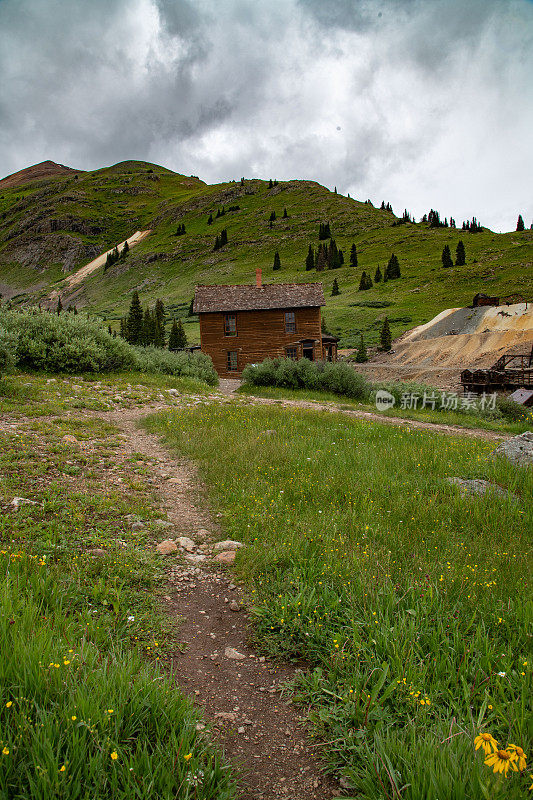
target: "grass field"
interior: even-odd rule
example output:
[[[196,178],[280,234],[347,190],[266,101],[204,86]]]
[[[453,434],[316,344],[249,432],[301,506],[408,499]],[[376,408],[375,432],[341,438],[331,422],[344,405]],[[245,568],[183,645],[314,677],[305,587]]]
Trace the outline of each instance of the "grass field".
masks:
[[[102,252],[139,229],[152,229],[152,234],[132,250],[127,259],[107,271],[99,270],[88,278],[77,301],[100,315],[115,328],[128,307],[133,289],[138,289],[144,305],[162,297],[172,316],[183,317],[190,342],[199,341],[198,319],[186,316],[197,283],[253,283],[257,266],[262,268],[265,282],[323,281],[327,301],[324,315],[329,328],[341,338],[341,346],[356,346],[362,331],[369,346],[377,343],[383,318],[387,315],[394,336],[430,319],[445,308],[470,304],[476,291],[502,295],[519,292],[530,300],[533,290],[533,231],[496,234],[489,230],[473,234],[447,228],[431,229],[419,223],[398,224],[398,217],[373,205],[336,194],[313,181],[288,181],[269,188],[268,181],[252,179],[209,186],[199,180],[142,162],[124,162],[113,167],[82,174],[76,179],[69,175],[1,191],[0,200],[0,281],[23,293],[33,286],[31,294],[19,296],[17,303],[45,297],[51,288],[61,291],[61,263],[68,261],[72,270],[92,259],[88,250]],[[337,270],[305,272],[305,259],[309,245],[318,248],[318,224],[329,220],[336,245],[344,251],[345,265]],[[357,291],[363,269],[373,276],[379,264],[382,272],[393,251],[399,258],[402,279],[377,284],[369,291]],[[454,253],[459,238],[465,242],[466,266],[443,269],[440,256],[446,243]],[[228,245],[213,253],[214,240],[224,227],[228,232]],[[349,267],[349,252],[353,242],[358,247],[358,268]],[[331,298],[332,279],[336,278],[342,294]],[[280,253],[281,270],[272,271],[275,251]],[[176,236],[177,224],[186,224],[186,235]],[[224,206],[227,212],[217,220],[216,211]],[[273,210],[277,217],[271,228],[268,220]],[[216,218],[210,226],[207,222],[210,213]],[[450,211],[440,209],[443,218]]]
[[[96,417],[81,419],[67,416],[76,409],[108,408],[106,393],[125,408],[147,402],[169,387],[201,388],[193,382],[134,374],[101,380],[99,393],[91,381],[16,375],[0,380],[0,406],[2,413],[0,445],[0,799],[20,798],[86,800],[107,797],[129,800],[133,798],[229,800],[235,796],[232,778],[219,753],[213,749],[207,736],[195,729],[200,716],[167,674],[164,655],[180,644],[176,632],[161,612],[158,597],[163,578],[160,561],[152,553],[159,511],[146,479],[150,474],[139,453],[126,452],[116,428]],[[133,530],[127,517],[133,515],[146,521],[143,530]],[[14,496],[32,499],[16,511],[10,504]]]
[[[169,412],[150,418],[147,425],[180,452],[198,463],[214,506],[222,511],[227,534],[248,544],[238,555],[237,569],[248,588],[254,608],[256,645],[273,656],[304,659],[311,667],[289,690],[308,708],[320,752],[331,770],[344,776],[356,798],[428,800],[525,797],[530,783],[525,772],[496,776],[474,749],[474,738],[481,732],[491,733],[502,747],[513,743],[528,752],[533,736],[531,700],[533,607],[531,591],[532,470],[519,470],[490,455],[494,445],[352,420],[339,415],[283,409],[212,405],[201,409]],[[490,479],[518,497],[503,500],[490,496],[463,500],[446,479],[453,476]]]

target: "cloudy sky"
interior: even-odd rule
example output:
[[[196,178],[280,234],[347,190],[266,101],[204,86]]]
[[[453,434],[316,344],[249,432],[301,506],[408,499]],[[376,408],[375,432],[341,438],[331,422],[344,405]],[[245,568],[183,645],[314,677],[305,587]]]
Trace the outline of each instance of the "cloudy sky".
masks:
[[[76,168],[93,169],[131,158],[147,160],[213,182],[242,177],[313,179],[360,199],[389,200],[398,214],[406,207],[418,217],[431,207],[459,221],[474,216],[496,231],[514,229],[519,211],[528,226],[533,220],[533,6],[532,0],[0,0],[0,177],[47,158]]]

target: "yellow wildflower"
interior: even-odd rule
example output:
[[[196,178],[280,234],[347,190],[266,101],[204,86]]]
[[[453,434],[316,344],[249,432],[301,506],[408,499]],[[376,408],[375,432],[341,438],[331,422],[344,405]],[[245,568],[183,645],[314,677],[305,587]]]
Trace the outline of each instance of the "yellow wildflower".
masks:
[[[487,758],[484,763],[489,767],[493,767],[494,773],[502,772],[505,776],[510,768],[515,771],[518,771],[518,768],[514,762],[512,755],[507,749],[498,749]]]
[[[59,771],[62,772],[66,771],[66,766],[64,765],[63,764]]]
[[[9,755],[10,750],[6,747],[4,747],[2,751],[3,755]]]
[[[9,708],[12,706],[12,701],[9,701],[6,703],[6,707]]]
[[[189,761],[192,757],[192,753],[190,753],[186,755],[185,754],[184,759],[185,761]]]
[[[76,717],[78,716],[74,715],[72,717],[71,715],[71,720],[74,721],[78,718]]]
[[[509,744],[507,749],[511,752],[511,757],[513,761],[518,761],[518,767],[520,771],[526,770],[526,761],[527,757],[524,752],[522,748],[513,744]]]
[[[498,744],[491,734],[487,733],[482,733],[477,736],[474,740],[475,750],[482,748],[487,756],[491,754],[493,750],[496,751],[498,747]]]
[[[113,751],[111,754],[111,759],[114,761],[118,759],[118,755],[116,751]]]

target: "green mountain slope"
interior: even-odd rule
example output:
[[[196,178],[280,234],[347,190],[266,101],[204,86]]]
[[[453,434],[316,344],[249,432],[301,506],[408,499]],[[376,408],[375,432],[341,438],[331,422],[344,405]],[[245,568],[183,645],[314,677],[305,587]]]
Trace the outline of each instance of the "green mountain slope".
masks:
[[[114,326],[129,306],[131,290],[138,289],[144,304],[163,298],[172,315],[183,316],[190,342],[199,340],[196,319],[185,316],[196,283],[253,283],[256,267],[262,267],[264,282],[323,281],[327,300],[325,316],[329,329],[341,336],[341,345],[353,346],[363,331],[369,345],[376,342],[383,317],[388,315],[393,336],[430,319],[444,308],[470,304],[476,291],[502,295],[517,293],[533,300],[533,232],[497,234],[485,229],[481,234],[400,222],[391,212],[333,193],[312,181],[289,181],[270,186],[268,181],[250,180],[208,186],[198,178],[180,175],[148,163],[131,161],[91,172],[62,174],[13,187],[0,187],[0,290],[15,303],[44,302],[53,288],[61,293],[63,304],[73,303],[90,308]],[[153,232],[131,251],[126,260],[90,276],[71,295],[62,293],[64,276],[137,231],[150,228]],[[317,249],[319,223],[328,221],[337,246],[344,251],[345,265],[336,270],[304,271],[309,244]],[[399,258],[402,277],[358,292],[362,269],[373,277],[379,264],[382,273],[392,252]],[[440,254],[447,243],[453,255],[459,238],[466,244],[466,266],[443,269]],[[229,244],[214,252],[215,237],[226,228]],[[351,243],[357,244],[358,269],[348,266]],[[281,270],[272,270],[276,250],[281,257]],[[334,277],[340,288],[340,296],[330,297]],[[185,224],[186,234],[176,236],[177,225]],[[214,215],[224,206],[227,212],[217,220]],[[271,226],[269,220],[272,210],[277,215]]]

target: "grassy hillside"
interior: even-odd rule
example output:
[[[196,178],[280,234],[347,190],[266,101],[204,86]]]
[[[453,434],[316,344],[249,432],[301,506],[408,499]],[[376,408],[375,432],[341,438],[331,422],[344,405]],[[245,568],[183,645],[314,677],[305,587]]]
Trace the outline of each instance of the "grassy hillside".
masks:
[[[288,181],[269,188],[269,181],[251,180],[208,186],[196,177],[187,177],[145,162],[124,162],[113,167],[75,175],[65,175],[0,190],[0,291],[20,303],[45,299],[53,287],[61,292],[62,277],[139,229],[152,228],[152,234],[132,251],[126,260],[107,271],[97,270],[73,295],[62,300],[91,308],[114,326],[129,306],[131,290],[138,289],[144,304],[161,297],[173,315],[183,316],[190,341],[199,340],[196,318],[185,318],[195,283],[253,283],[256,267],[262,267],[265,282],[323,280],[327,301],[324,313],[329,328],[341,337],[341,346],[355,345],[361,331],[369,344],[376,343],[382,319],[388,314],[394,336],[429,319],[445,307],[468,305],[477,291],[504,295],[516,292],[533,299],[533,232],[495,234],[488,230],[476,234],[450,229],[430,229],[424,224],[399,224],[394,214],[331,192],[313,181]],[[320,272],[304,270],[308,245],[318,246],[318,223],[329,221],[333,238],[345,254],[345,264],[341,269]],[[359,292],[358,287],[363,268],[373,276],[378,265],[383,270],[392,252],[398,256],[403,278]],[[466,266],[443,269],[441,251],[447,243],[453,254],[459,238],[466,244]],[[225,227],[228,233],[228,245],[214,253],[214,239]],[[208,225],[207,218],[221,207],[239,206]],[[351,243],[357,246],[359,261],[357,270],[348,266]],[[272,272],[274,252],[279,251],[282,269]],[[337,279],[342,294],[330,298],[333,279]],[[176,237],[176,227],[184,222],[187,234]],[[273,210],[277,217],[270,228],[269,218]]]

